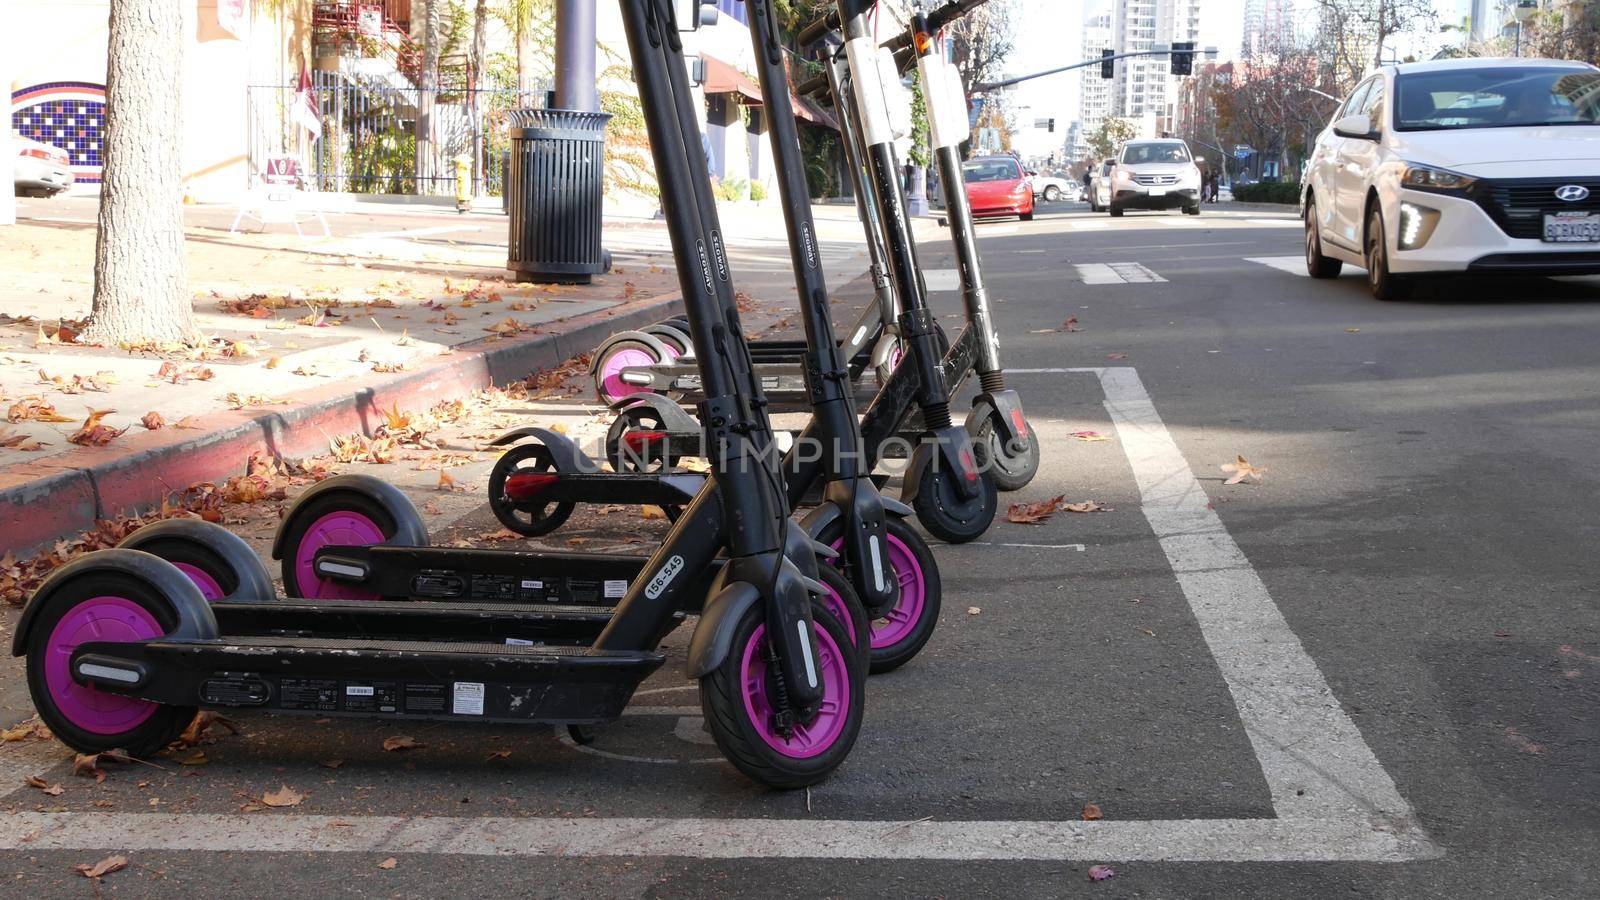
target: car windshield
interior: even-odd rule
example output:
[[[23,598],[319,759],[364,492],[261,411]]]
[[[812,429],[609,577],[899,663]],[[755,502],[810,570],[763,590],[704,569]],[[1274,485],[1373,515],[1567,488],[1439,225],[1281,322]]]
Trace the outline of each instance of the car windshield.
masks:
[[[1403,131],[1600,124],[1600,72],[1550,67],[1488,67],[1405,74],[1396,77],[1395,129]]]
[[[1190,161],[1188,152],[1184,144],[1170,143],[1153,143],[1151,144],[1129,144],[1124,149],[1121,161],[1125,164],[1172,163],[1182,163]]]
[[[1020,178],[1020,170],[1016,162],[1011,160],[983,160],[968,162],[963,167],[964,180],[969,183],[1015,180]]]

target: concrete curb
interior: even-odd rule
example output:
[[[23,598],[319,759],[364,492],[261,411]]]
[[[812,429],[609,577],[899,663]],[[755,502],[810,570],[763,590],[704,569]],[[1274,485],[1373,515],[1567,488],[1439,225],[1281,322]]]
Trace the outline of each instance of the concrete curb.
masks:
[[[10,466],[0,473],[0,554],[10,551],[19,557],[93,527],[97,520],[154,508],[171,495],[197,482],[216,481],[242,472],[253,452],[296,458],[326,451],[330,437],[357,432],[372,435],[387,408],[416,409],[519,378],[593,349],[608,335],[665,318],[679,305],[679,294],[672,292],[544,325],[555,330],[491,342],[476,342],[423,362],[419,368],[396,375],[372,375],[303,392],[284,408],[225,410],[201,416],[199,430],[130,431],[111,446],[82,448],[39,463]]]

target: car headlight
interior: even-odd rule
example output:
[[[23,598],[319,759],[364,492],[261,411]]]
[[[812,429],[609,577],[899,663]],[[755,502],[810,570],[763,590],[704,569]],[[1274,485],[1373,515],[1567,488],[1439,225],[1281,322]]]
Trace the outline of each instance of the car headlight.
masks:
[[[1132,174],[1124,170],[1117,170],[1114,175],[1114,180],[1119,181],[1125,181],[1132,182]]]
[[[1400,179],[1402,186],[1412,189],[1446,192],[1460,192],[1468,189],[1477,181],[1473,177],[1460,173],[1440,168],[1411,163],[1407,163]]]

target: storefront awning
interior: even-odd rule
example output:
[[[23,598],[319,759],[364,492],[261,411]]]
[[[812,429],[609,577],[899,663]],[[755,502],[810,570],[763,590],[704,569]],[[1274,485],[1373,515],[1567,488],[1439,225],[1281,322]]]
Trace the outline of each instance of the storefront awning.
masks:
[[[839,127],[832,117],[824,110],[808,99],[791,94],[792,103],[795,115],[797,119],[814,125],[838,131]]]
[[[739,95],[738,102],[751,105],[762,104],[763,96],[757,83],[730,64],[711,55],[702,53],[701,57],[705,66],[705,78],[703,89],[706,94],[730,93]]]

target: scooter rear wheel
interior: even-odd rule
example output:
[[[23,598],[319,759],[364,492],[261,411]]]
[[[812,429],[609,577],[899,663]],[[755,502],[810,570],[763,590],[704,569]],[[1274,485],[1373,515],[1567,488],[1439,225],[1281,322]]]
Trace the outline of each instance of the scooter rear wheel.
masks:
[[[997,490],[994,478],[989,472],[979,471],[977,494],[970,498],[962,498],[954,479],[961,476],[944,466],[928,465],[923,468],[917,493],[912,504],[919,522],[933,536],[949,543],[965,543],[976,539],[986,532],[992,523],[997,509]]]
[[[622,373],[625,368],[656,365],[663,362],[655,348],[641,341],[631,340],[619,340],[609,345],[602,356],[594,362],[594,377],[598,399],[609,407],[635,394],[648,393],[648,389],[629,384],[623,380]]]
[[[894,670],[913,659],[927,643],[936,628],[942,601],[942,585],[937,562],[923,537],[906,521],[891,517],[886,522],[887,560],[899,587],[899,595],[893,608],[884,616],[870,623],[869,673],[880,674]],[[837,526],[831,526],[817,538],[822,543],[842,552],[844,542]],[[825,568],[831,569],[844,559],[842,555]]]
[[[992,476],[997,490],[1009,492],[1019,490],[1029,484],[1037,473],[1041,459],[1040,441],[1030,427],[1026,450],[1018,451],[1002,439],[994,421],[994,412],[985,404],[981,404],[975,408],[969,422],[975,423],[976,428],[969,431],[972,439],[975,460],[980,471],[987,470]]]
[[[673,437],[659,413],[647,405],[637,405],[621,410],[608,430],[605,445],[606,456],[615,472],[641,474],[658,472],[678,466],[683,455],[672,450]],[[628,435],[643,432],[661,432],[665,435],[636,447],[630,441]]]
[[[491,470],[488,482],[488,497],[491,510],[497,519],[510,530],[528,537],[544,535],[556,530],[572,515],[576,504],[571,502],[557,503],[515,499],[507,494],[508,479],[518,475],[560,476],[559,469],[549,449],[541,443],[524,443],[512,447],[503,454]]]
[[[209,603],[237,596],[253,599],[268,599],[275,593],[268,573],[260,558],[248,544],[222,526],[199,519],[170,519],[142,527],[119,542],[118,548],[144,551],[171,563],[192,581]]]
[[[112,693],[78,682],[69,668],[73,649],[85,642],[135,642],[168,635],[180,619],[173,598],[113,567],[98,571],[91,568],[58,584],[47,584],[31,602],[38,604],[26,653],[27,683],[38,715],[56,737],[80,753],[96,753],[120,748],[137,757],[153,755],[179,736],[196,714],[196,707],[167,705]]]
[[[795,724],[786,734],[775,722],[777,691],[767,659],[766,611],[761,604],[752,605],[738,621],[728,656],[717,668],[700,678],[700,694],[705,721],[718,747],[735,767],[758,784],[777,789],[797,789],[821,782],[844,762],[855,742],[863,719],[865,670],[853,656],[846,627],[818,600],[814,600],[812,610],[819,678],[824,688],[824,697],[811,721]]]
[[[400,531],[396,517],[403,512],[391,509],[374,497],[356,491],[336,490],[314,497],[305,503],[296,505],[291,516],[283,525],[282,579],[286,596],[292,598],[381,600],[379,593],[320,576],[314,569],[316,552],[323,546],[369,546],[390,541]]]

